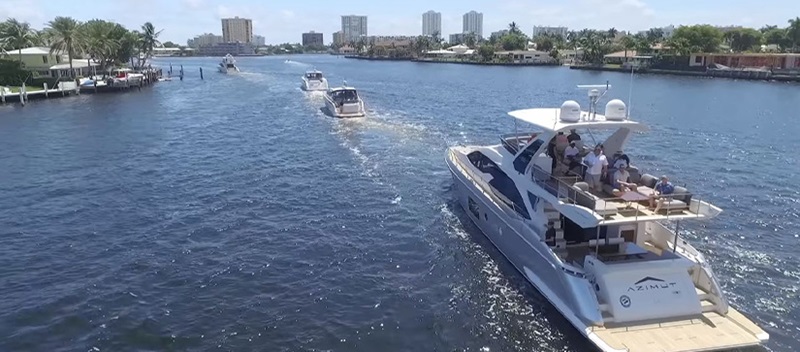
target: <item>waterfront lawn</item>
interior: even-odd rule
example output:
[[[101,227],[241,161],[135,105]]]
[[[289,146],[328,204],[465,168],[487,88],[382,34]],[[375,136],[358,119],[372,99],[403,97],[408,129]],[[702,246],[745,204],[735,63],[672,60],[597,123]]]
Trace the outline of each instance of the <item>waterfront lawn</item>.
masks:
[[[28,93],[36,91],[39,91],[44,90],[43,86],[26,86],[26,89]],[[10,86],[8,87],[12,93],[19,93],[21,89],[21,86]]]

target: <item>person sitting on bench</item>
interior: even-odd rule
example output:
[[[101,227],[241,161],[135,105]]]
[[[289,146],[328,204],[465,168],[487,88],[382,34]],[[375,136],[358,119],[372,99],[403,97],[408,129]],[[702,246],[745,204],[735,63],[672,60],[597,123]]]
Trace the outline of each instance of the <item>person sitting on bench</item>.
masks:
[[[651,208],[655,207],[654,212],[658,212],[663,204],[668,195],[672,194],[674,191],[674,186],[669,181],[666,175],[662,175],[660,181],[655,185],[653,194],[651,194],[649,200]]]
[[[620,197],[625,193],[631,191],[635,191],[637,186],[636,184],[630,182],[630,175],[627,169],[627,164],[622,163],[618,165],[620,166],[614,174],[612,178],[611,184],[613,187],[613,192],[615,197]]]

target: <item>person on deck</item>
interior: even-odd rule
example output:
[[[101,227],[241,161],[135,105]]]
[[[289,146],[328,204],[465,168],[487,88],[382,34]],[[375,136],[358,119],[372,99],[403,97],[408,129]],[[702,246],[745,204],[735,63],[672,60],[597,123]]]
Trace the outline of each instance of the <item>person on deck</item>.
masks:
[[[587,155],[584,159],[584,163],[589,167],[586,173],[585,179],[589,186],[589,188],[597,192],[602,191],[602,175],[606,173],[608,165],[607,157],[603,153],[603,145],[597,145],[594,150],[594,152]]]
[[[634,183],[630,183],[630,175],[627,169],[627,165],[622,163],[614,174],[612,178],[612,183],[614,196],[619,197],[625,193],[631,191],[635,191],[638,186]]]
[[[576,131],[576,129],[572,129],[571,128],[570,133],[567,137],[568,142],[582,141],[580,136]]]
[[[652,193],[649,200],[651,208],[655,207],[654,212],[658,212],[666,199],[669,197],[666,197],[674,192],[674,187],[668,179],[666,175],[662,175],[660,181],[655,185],[653,195]]]

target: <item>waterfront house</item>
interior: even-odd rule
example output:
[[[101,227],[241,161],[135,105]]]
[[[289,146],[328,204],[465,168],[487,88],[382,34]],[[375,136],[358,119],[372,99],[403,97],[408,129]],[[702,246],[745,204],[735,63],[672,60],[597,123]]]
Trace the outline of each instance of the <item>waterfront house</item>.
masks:
[[[800,70],[800,53],[698,53],[689,55],[688,67],[707,67],[713,64],[718,64],[733,68],[766,68],[774,70]]]
[[[178,47],[173,47],[169,48],[165,47],[158,47],[153,49],[153,56],[158,57],[180,56],[184,54],[188,54],[192,53],[196,50],[192,48],[184,48],[182,49]]]
[[[68,77],[70,76],[69,70],[70,66],[67,55],[58,55],[50,53],[50,48],[44,47],[31,47],[20,50],[14,50],[0,53],[0,57],[10,60],[17,61],[21,59],[24,69],[32,73],[33,78],[45,78]],[[92,68],[99,65],[96,61],[85,59],[73,59],[72,64],[76,76],[85,76],[89,75]]]
[[[507,62],[521,64],[547,64],[555,62],[555,59],[550,56],[550,53],[542,51],[499,51],[494,53],[495,59],[502,60],[506,60]]]
[[[463,44],[457,44],[446,49],[450,51],[451,51],[457,55],[465,55],[470,49],[469,47]]]

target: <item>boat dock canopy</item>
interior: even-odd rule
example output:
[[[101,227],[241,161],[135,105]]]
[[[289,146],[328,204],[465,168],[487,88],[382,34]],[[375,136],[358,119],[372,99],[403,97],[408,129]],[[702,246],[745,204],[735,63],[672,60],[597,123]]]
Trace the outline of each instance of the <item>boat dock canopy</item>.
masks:
[[[576,122],[565,122],[560,117],[561,109],[557,108],[535,108],[514,111],[507,113],[516,119],[538,127],[544,130],[557,132],[572,129],[614,129],[625,128],[634,131],[647,131],[647,126],[628,119],[622,120],[607,120],[604,115],[598,114],[592,116],[587,111],[582,111],[580,120]]]

